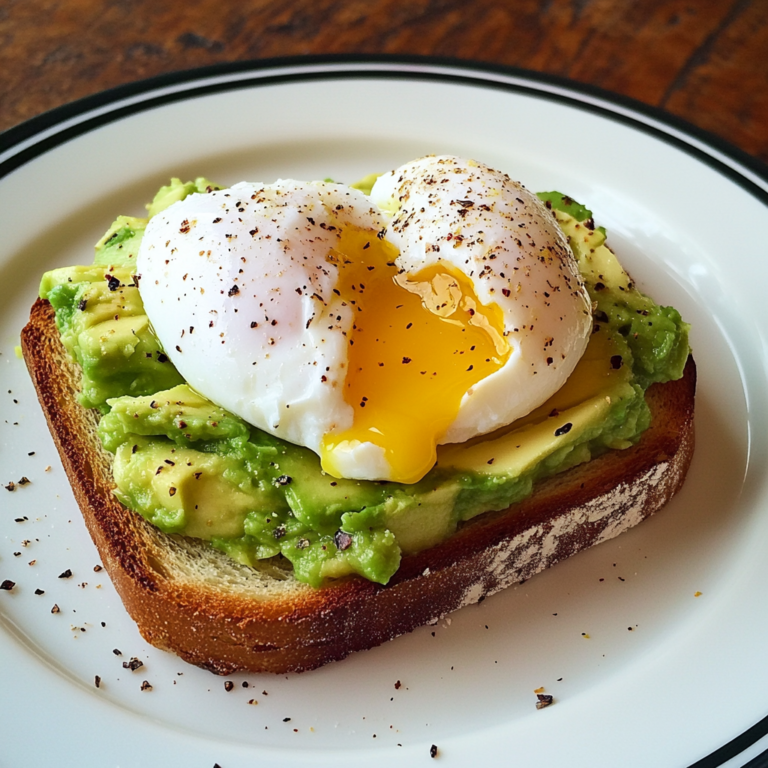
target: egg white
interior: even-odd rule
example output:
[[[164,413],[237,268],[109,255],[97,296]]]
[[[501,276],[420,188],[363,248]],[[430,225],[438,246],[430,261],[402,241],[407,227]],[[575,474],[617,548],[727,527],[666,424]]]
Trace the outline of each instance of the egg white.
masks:
[[[281,180],[272,185],[241,183],[223,191],[191,195],[150,219],[137,259],[141,294],[148,317],[168,356],[188,383],[200,393],[254,425],[285,440],[317,450],[324,434],[352,426],[353,410],[343,399],[347,354],[347,336],[352,324],[352,310],[335,295],[336,267],[325,260],[329,250],[337,245],[340,228],[350,225],[371,231],[373,237],[385,225],[365,194],[342,185]]]

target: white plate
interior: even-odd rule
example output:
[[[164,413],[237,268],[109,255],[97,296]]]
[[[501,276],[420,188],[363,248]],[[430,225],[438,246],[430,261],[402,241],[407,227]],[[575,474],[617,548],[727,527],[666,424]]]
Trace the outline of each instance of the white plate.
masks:
[[[113,91],[50,113],[5,134],[0,183],[0,371],[0,479],[4,485],[26,475],[32,483],[11,493],[0,488],[0,578],[16,581],[14,591],[0,591],[0,716],[3,757],[8,765],[147,766],[358,765],[425,765],[433,743],[444,765],[530,764],[596,768],[737,765],[759,747],[725,762],[768,731],[766,723],[741,736],[768,714],[768,557],[767,419],[766,380],[768,181],[760,166],[652,111],[571,85],[523,73],[420,61],[324,59],[242,65],[175,75]],[[673,303],[693,325],[692,342],[699,368],[696,455],[685,489],[662,513],[630,532],[438,624],[310,674],[281,676],[234,675],[236,688],[227,694],[223,680],[144,644],[97,562],[15,346],[43,270],[91,260],[92,246],[117,213],[141,215],[143,204],[168,177],[205,175],[223,183],[284,177],[353,180],[432,151],[472,156],[508,172],[533,189],[562,189],[590,206],[640,286],[662,303]],[[555,706],[536,711],[534,688],[555,695]],[[134,673],[120,665],[133,655],[146,664]]]

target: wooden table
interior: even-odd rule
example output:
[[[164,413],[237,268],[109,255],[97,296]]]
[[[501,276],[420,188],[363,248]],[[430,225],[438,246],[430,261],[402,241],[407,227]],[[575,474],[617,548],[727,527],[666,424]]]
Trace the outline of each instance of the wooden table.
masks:
[[[768,2],[764,0],[425,0],[191,0],[173,3],[157,0],[6,0],[0,7],[0,131],[57,106],[110,87],[167,72],[221,62],[323,53],[402,54],[436,55],[527,68],[598,86],[664,109],[726,140],[768,163]]]

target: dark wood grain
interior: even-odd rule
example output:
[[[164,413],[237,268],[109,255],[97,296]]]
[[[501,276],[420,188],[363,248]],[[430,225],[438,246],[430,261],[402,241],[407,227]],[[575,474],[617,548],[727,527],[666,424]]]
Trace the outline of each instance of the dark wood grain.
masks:
[[[215,63],[291,55],[330,53],[380,53],[437,55],[514,66],[565,76],[661,107],[725,139],[768,163],[768,1],[755,0],[524,0],[504,2],[497,0],[252,0],[248,2],[213,0],[167,3],[156,0],[3,0],[0,8],[0,130],[59,105],[119,84],[171,71]]]

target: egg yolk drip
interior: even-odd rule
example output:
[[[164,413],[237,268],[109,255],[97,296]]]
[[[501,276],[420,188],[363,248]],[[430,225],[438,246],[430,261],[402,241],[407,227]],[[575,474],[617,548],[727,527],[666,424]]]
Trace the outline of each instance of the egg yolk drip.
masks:
[[[394,262],[398,249],[368,231],[347,228],[327,260],[338,267],[337,295],[355,310],[348,350],[348,367],[344,388],[345,401],[354,409],[353,427],[343,432],[326,434],[321,447],[322,468],[331,475],[341,477],[336,457],[361,443],[372,443],[383,449],[391,473],[388,479],[404,483],[416,483],[432,468],[436,459],[436,446],[458,414],[461,400],[471,387],[502,367],[511,352],[504,335],[502,311],[496,304],[482,305],[474,292],[472,282],[459,271],[442,263],[427,267],[414,274],[400,273]]]

